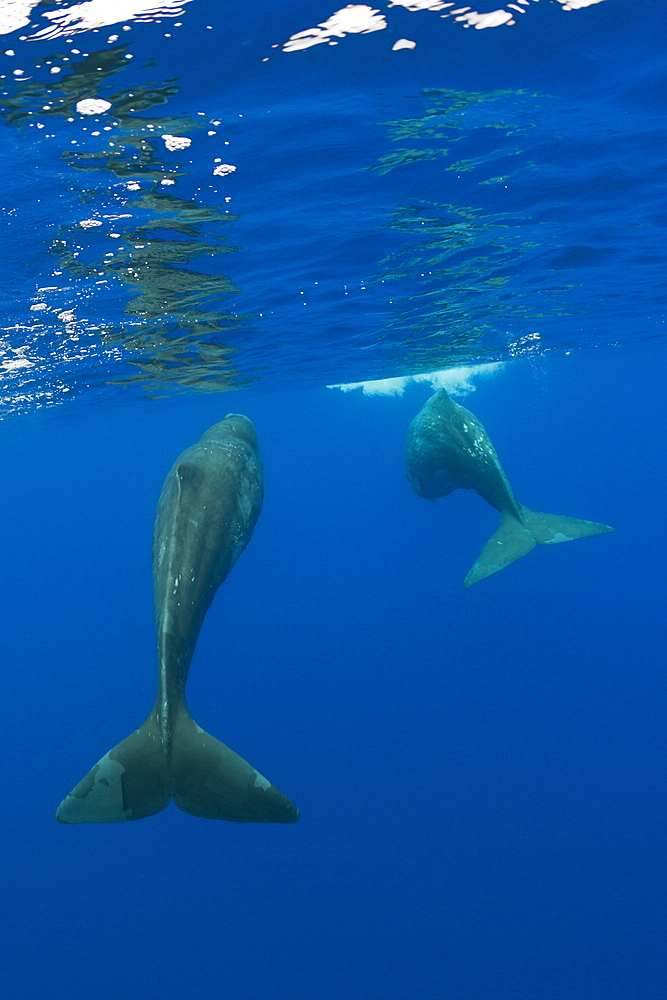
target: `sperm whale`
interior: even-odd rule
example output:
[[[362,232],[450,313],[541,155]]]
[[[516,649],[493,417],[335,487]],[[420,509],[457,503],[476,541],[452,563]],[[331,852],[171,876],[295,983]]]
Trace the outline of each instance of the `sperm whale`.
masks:
[[[409,482],[417,495],[433,500],[449,494],[458,488],[475,491],[501,514],[501,524],[484,548],[464,581],[466,588],[495,573],[527,553],[537,544],[553,544],[613,531],[614,529],[604,524],[533,511],[519,503],[515,496],[495,450],[481,422],[468,410],[451,399],[445,389],[439,389],[426,403],[409,427],[406,444],[406,469]]]
[[[157,638],[157,693],[153,708],[141,727],[108,752],[61,802],[55,818],[62,823],[111,822],[140,819],[162,811],[172,798],[180,809],[200,817],[238,821],[293,822],[300,817],[295,805],[247,762],[196,724],[186,705],[185,690],[190,664],[202,623],[216,592],[251,538],[263,501],[263,474],[254,426],[246,416],[231,413],[204,433],[201,440],[178,456],[163,485],[156,512],[152,556]]]

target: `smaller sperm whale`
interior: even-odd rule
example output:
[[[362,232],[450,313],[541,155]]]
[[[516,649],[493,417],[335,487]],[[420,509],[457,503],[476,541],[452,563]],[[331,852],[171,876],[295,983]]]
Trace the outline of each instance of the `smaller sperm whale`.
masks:
[[[238,821],[293,822],[299,818],[298,808],[245,760],[194,723],[184,697],[190,664],[202,623],[217,590],[250,540],[263,501],[263,476],[254,426],[247,417],[230,413],[177,458],[164,483],[157,507],[153,538],[153,562],[158,670],[156,701],[144,725],[108,752],[61,802],[55,818],[62,823],[111,822],[140,819],[163,810],[172,798],[180,809],[200,817]]]
[[[444,389],[439,389],[426,403],[409,427],[406,445],[406,465],[408,481],[418,495],[431,500],[447,495],[457,489],[474,490],[501,513],[501,524],[484,548],[464,581],[466,588],[495,573],[527,553],[537,544],[553,544],[613,531],[609,526],[599,523],[533,511],[519,503],[515,496],[489,437],[482,424],[470,411],[453,401]]]

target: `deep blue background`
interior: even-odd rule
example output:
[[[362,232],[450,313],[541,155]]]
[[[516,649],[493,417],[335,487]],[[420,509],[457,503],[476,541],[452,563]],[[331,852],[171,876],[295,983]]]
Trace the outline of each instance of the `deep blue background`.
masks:
[[[0,595],[3,713],[0,737],[2,991],[14,1000],[663,1000],[667,996],[664,465],[665,296],[667,144],[664,142],[665,0],[614,0],[566,13],[558,3],[532,3],[513,29],[467,30],[427,13],[382,7],[390,28],[291,55],[270,47],[332,14],[335,3],[220,5],[218,0],[195,0],[176,31],[171,21],[23,43],[14,33],[0,51]],[[143,823],[60,827],[53,818],[59,801],[108,749],[144,721],[155,692],[150,550],[154,509],[166,471],[180,452],[231,409],[254,419],[265,466],[266,504],[247,548],[206,616],[187,695],[196,721],[237,750],[300,806],[302,821],[292,827],[225,824],[191,818],[172,807]],[[343,394],[324,384],[444,368],[460,357],[506,362],[463,401],[484,422],[518,496],[528,507],[613,524],[617,533],[536,551],[466,592],[461,584],[499,518],[478,496],[460,491],[432,504],[411,493],[403,469],[404,433],[431,390],[411,384],[400,398]],[[214,344],[230,367],[229,387],[254,377],[252,386],[231,393],[167,395],[191,375],[192,358],[162,368],[182,300],[165,292],[164,314],[135,360],[145,366],[130,391],[113,380],[140,373],[127,363],[142,315],[125,309],[134,293],[151,294],[151,267],[135,288],[107,255],[161,238],[196,246],[188,265],[201,276],[225,274],[238,290],[196,304],[231,319]],[[158,138],[138,195],[118,173],[62,154],[99,150],[108,140],[126,148],[127,167],[141,126],[127,114],[106,138],[73,111],[77,98],[178,88],[146,113],[194,140],[189,151],[168,153]],[[234,216],[191,231],[133,230],[161,217],[140,200],[173,176],[176,198]],[[118,32],[133,58],[93,94],[63,57],[74,47],[96,53]],[[48,119],[42,85],[67,96]],[[238,167],[219,182],[211,175],[215,155]],[[400,35],[417,40],[415,51],[391,51]],[[36,86],[11,79],[20,64]],[[105,223],[89,230],[78,224],[91,216]],[[221,120],[216,136],[205,135],[211,120]]]
[[[429,392],[416,386],[399,398],[371,398],[329,390],[285,393],[246,391],[230,396],[43,411],[1,426],[3,594],[3,900],[7,990],[13,997],[174,997],[190,995],[311,1000],[424,997],[516,1000],[661,998],[665,993],[665,709],[661,454],[663,345],[518,361],[483,381],[466,402],[485,423],[520,500],[539,509],[604,520],[618,528],[616,534],[536,551],[468,592],[460,584],[498,518],[476,495],[460,492],[432,504],[412,494],[402,471],[405,428]],[[222,824],[194,819],[171,808],[144,823],[62,828],[52,818],[59,799],[107,749],[140,723],[151,705],[154,679],[150,542],[155,499],[173,457],[230,407],[254,419],[265,464],[266,501],[255,535],[209,612],[192,669],[189,702],[198,721],[244,755],[299,804],[303,819],[291,827]]]

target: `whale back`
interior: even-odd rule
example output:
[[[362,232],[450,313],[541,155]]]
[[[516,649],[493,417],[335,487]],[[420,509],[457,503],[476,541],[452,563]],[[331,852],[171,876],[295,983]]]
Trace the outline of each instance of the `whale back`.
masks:
[[[440,389],[429,399],[410,425],[406,445],[406,471],[411,485],[417,494],[428,499],[436,499],[459,489],[474,490],[496,509],[520,515],[520,509],[494,448],[482,424],[470,411],[453,401],[444,389]]]
[[[249,541],[260,512],[263,496],[262,464],[257,451],[254,429],[248,418],[230,415],[207,431],[199,441],[180,455],[167,476],[158,502],[153,537],[153,571],[159,659],[171,662],[182,686],[185,682],[189,664],[203,620],[217,590]]]

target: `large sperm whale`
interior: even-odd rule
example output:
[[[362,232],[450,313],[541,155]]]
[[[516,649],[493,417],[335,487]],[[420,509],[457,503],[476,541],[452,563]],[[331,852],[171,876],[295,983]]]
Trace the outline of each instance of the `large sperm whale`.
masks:
[[[229,414],[177,458],[163,485],[156,512],[152,553],[157,635],[157,696],[151,712],[142,726],[107,753],[60,804],[55,817],[62,823],[111,822],[139,819],[159,812],[173,799],[178,808],[200,817],[239,821],[292,822],[300,816],[294,804],[240,756],[199,727],[190,716],[184,694],[189,667],[203,620],[216,592],[251,537],[263,501],[263,478],[254,425],[243,415]]]
[[[609,526],[599,523],[533,511],[519,503],[514,494],[494,448],[482,424],[470,411],[453,401],[444,389],[439,389],[426,403],[409,427],[406,445],[406,465],[409,482],[418,495],[431,500],[447,495],[458,488],[475,491],[502,514],[501,524],[486,545],[464,581],[464,587],[468,587],[503,568],[527,553],[537,544],[553,544],[613,531]]]

